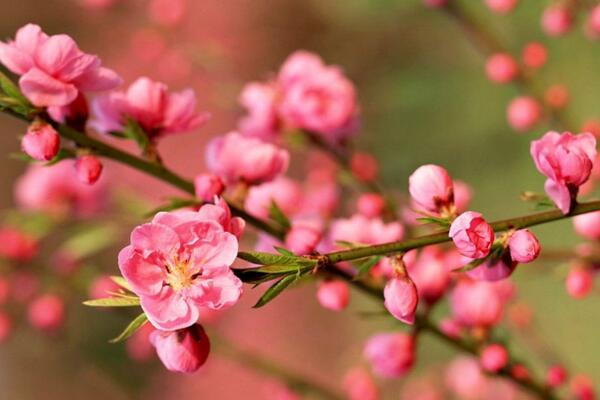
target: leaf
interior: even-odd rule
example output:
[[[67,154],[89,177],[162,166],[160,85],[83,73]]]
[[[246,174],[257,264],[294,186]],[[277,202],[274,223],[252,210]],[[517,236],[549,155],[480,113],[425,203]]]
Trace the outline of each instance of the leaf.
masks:
[[[131,292],[133,292],[133,291],[129,283],[123,277],[119,276],[110,276],[110,279],[114,282],[119,286]]]
[[[123,307],[140,306],[140,298],[133,296],[122,296],[120,297],[113,297],[98,299],[88,300],[83,302],[84,305],[94,307]]]
[[[102,225],[89,226],[76,233],[61,245],[60,249],[75,257],[77,259],[81,259],[95,254],[103,250],[116,243],[119,238],[117,228],[113,225],[102,224]]]
[[[276,202],[272,200],[269,210],[269,217],[280,225],[287,230],[291,227],[291,223],[283,211],[279,207]]]
[[[274,246],[275,250],[282,255],[294,257],[295,255],[294,253],[284,248],[278,246]]]
[[[275,265],[298,266],[314,266],[317,264],[317,260],[309,259],[305,257],[291,256],[259,252],[238,252],[238,258],[251,263],[262,265]]]
[[[148,135],[144,130],[138,123],[138,122],[131,118],[127,118],[127,121],[124,128],[123,133],[125,137],[134,140],[138,145],[141,150],[145,152],[150,145],[150,141]]]
[[[365,276],[382,258],[382,256],[376,256],[368,259],[362,263],[356,266],[358,270],[356,276],[355,275],[354,280],[358,280]]]
[[[425,216],[427,217],[423,217],[417,218],[417,221],[424,223],[429,223],[441,226],[445,228],[446,228],[450,227],[451,223],[448,218],[442,218],[431,216]]]
[[[17,86],[4,74],[0,72],[0,87],[5,94],[19,103],[23,105],[31,105],[27,98],[22,94]]]
[[[295,274],[291,274],[293,275],[288,275],[279,280],[265,291],[265,292],[253,307],[254,308],[258,308],[262,307],[271,301],[285,290],[289,286],[296,281],[299,277]]]
[[[145,218],[149,218],[160,212],[167,211],[171,211],[183,208],[198,206],[204,204],[200,201],[195,199],[185,199],[173,197],[174,198],[170,198],[168,203],[151,210],[145,214]]]
[[[139,315],[127,325],[127,326],[118,336],[114,338],[109,341],[111,343],[117,343],[125,340],[129,338],[148,321],[147,317],[145,313],[142,313]]]
[[[233,268],[232,270],[234,273],[242,282],[256,285],[273,280],[281,276],[277,274],[272,274],[259,271],[257,272],[258,268]]]

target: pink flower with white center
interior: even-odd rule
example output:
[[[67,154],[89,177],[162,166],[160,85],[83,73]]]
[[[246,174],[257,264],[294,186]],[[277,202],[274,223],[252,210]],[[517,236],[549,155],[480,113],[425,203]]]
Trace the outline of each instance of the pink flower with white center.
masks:
[[[32,158],[39,161],[50,161],[57,155],[60,147],[60,136],[51,125],[44,123],[34,123],[29,126],[27,133],[23,137],[21,141],[21,147],[24,152]]]
[[[352,133],[357,124],[358,109],[354,85],[349,81],[338,67],[324,65],[322,61],[318,56],[304,51],[300,51],[293,54],[286,60],[280,71],[278,79],[282,89],[282,98],[279,108],[280,115],[287,122],[296,127],[322,134],[328,141],[337,142],[342,140]]]
[[[373,336],[368,339],[363,351],[364,356],[370,363],[375,373],[381,377],[390,378],[395,378],[403,376],[412,368],[415,359],[414,348],[414,340],[412,336],[406,333],[381,333]]]
[[[415,320],[415,315],[418,304],[418,298],[417,288],[413,281],[408,276],[398,276],[389,280],[385,286],[384,291],[384,303],[385,307],[394,317],[402,322],[412,325]]]
[[[192,373],[198,370],[207,360],[210,350],[210,344],[209,339],[201,325],[195,324],[185,329],[176,331],[164,331],[156,330],[150,334],[149,338],[164,366],[169,370],[173,372],[188,373]]]
[[[514,80],[519,75],[519,68],[517,62],[510,54],[502,53],[498,53],[489,57],[485,66],[488,79],[495,83],[502,84],[508,83]]]
[[[502,316],[504,305],[504,300],[494,284],[482,281],[477,281],[461,280],[453,289],[450,298],[450,305],[452,314],[456,321],[464,326],[471,327],[489,327],[498,323]]]
[[[207,213],[186,211],[188,212],[162,212],[157,214],[151,222],[136,227],[131,234],[131,244],[119,252],[118,262],[121,273],[130,284],[134,292],[140,297],[141,305],[149,320],[157,329],[171,331],[186,328],[196,323],[200,315],[200,308],[205,307],[216,309],[229,308],[237,302],[242,292],[242,283],[229,268],[237,257],[238,243],[234,235],[225,231],[219,221],[210,218]]]
[[[257,138],[243,136],[236,132],[231,132],[225,135],[215,138],[206,146],[206,164],[211,171],[218,175],[228,183],[242,181],[252,185],[270,181],[282,174],[287,170],[289,162],[289,155],[288,151],[269,143],[264,142]]]
[[[573,225],[576,232],[581,236],[587,239],[592,240],[600,240],[600,211],[593,212],[580,215],[573,218]]]
[[[449,231],[449,236],[453,241],[459,252],[463,255],[470,258],[482,258],[488,255],[494,240],[494,232],[490,225],[485,221],[480,213],[468,211],[463,213],[454,220]]]
[[[508,242],[510,253],[512,260],[522,263],[528,263],[534,261],[539,255],[541,247],[538,240],[534,234],[527,229],[523,229],[517,231],[512,234]]]
[[[412,173],[409,179],[409,191],[413,200],[427,211],[438,213],[452,206],[454,202],[454,188],[452,179],[446,170],[440,166],[429,164],[420,167]]]
[[[199,113],[195,111],[196,105],[196,98],[193,89],[188,89],[178,92],[169,92],[166,84],[149,79],[151,78],[141,77],[132,83],[126,91],[114,91],[108,94],[95,97],[91,106],[95,119],[89,123],[93,128],[101,132],[122,131],[128,118],[132,118],[141,126],[152,140],[165,135],[192,131],[205,123],[211,116],[207,113]]]
[[[272,181],[253,186],[249,189],[244,204],[245,210],[250,214],[256,217],[265,219],[269,217],[270,209],[274,201],[286,216],[290,217],[297,213],[302,205],[302,188],[298,182],[283,176]]]
[[[499,371],[507,365],[509,360],[509,355],[505,347],[499,344],[492,344],[487,346],[481,351],[480,358],[480,364],[483,370],[494,373]]]
[[[121,83],[120,77],[112,70],[101,67],[101,60],[96,56],[82,52],[77,46],[73,39],[64,34],[49,36],[43,32],[38,25],[28,24],[18,30],[14,41],[0,42],[0,62],[6,66],[9,70],[20,76],[19,85],[22,92],[33,104],[40,107],[51,106],[64,106],[74,101],[78,96],[80,92],[110,90]]]
[[[350,293],[348,285],[346,282],[339,280],[330,280],[328,281],[323,281],[319,284],[317,292],[317,299],[320,305],[325,308],[334,311],[342,311],[349,305]]]
[[[239,99],[240,103],[249,113],[241,119],[238,127],[240,132],[247,136],[256,137],[271,142],[275,140],[281,131],[281,123],[277,113],[277,103],[278,89],[275,83],[252,82],[245,85]]]
[[[538,170],[548,178],[545,183],[545,191],[561,211],[565,214],[569,213],[574,203],[580,186],[587,181],[591,173],[596,154],[596,138],[590,133],[585,133],[574,135],[568,132],[561,134],[554,132],[548,132],[541,139],[531,142],[530,153]]]

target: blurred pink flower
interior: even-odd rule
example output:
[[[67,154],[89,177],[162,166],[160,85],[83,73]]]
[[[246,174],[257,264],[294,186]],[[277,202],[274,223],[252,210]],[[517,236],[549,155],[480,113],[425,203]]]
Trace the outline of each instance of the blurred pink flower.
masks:
[[[319,283],[317,291],[317,298],[320,305],[325,308],[334,311],[341,311],[347,307],[350,299],[350,293],[348,285],[346,282],[339,280],[326,280]]]
[[[275,179],[273,181],[253,186],[249,189],[244,203],[244,207],[247,212],[256,217],[265,219],[269,217],[270,209],[274,201],[287,217],[291,217],[297,213],[302,205],[302,189],[298,182],[283,176]]]
[[[35,299],[29,304],[27,312],[29,323],[35,328],[50,333],[54,332],[59,329],[63,325],[65,318],[65,308],[64,301],[56,295],[50,294],[46,294]]]
[[[34,237],[17,229],[8,227],[0,228],[0,257],[13,261],[26,262],[34,258],[37,254],[39,249],[38,242]]]
[[[265,83],[257,82],[250,82],[244,86],[239,99],[240,104],[248,111],[248,115],[242,118],[239,123],[239,131],[247,136],[257,137],[265,141],[274,141],[280,132],[281,124],[277,111],[277,102],[278,88],[274,82]]]
[[[343,388],[348,400],[377,400],[381,397],[379,395],[379,390],[372,376],[363,368],[358,367],[350,370],[345,374],[343,381]]]
[[[468,327],[488,327],[497,324],[500,320],[502,316],[504,305],[504,300],[494,284],[483,281],[472,281],[464,279],[458,282],[451,292],[450,299],[450,305],[453,317],[461,324]]]
[[[414,351],[414,341],[412,336],[406,333],[381,333],[370,337],[365,345],[363,353],[365,358],[369,361],[375,373],[380,376],[387,378],[395,378],[403,376],[410,370],[414,363],[415,358]]]

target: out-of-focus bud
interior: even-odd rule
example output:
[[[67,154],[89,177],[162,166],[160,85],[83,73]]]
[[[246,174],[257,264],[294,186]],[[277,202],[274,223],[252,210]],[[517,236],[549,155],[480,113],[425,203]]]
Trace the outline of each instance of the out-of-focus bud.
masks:
[[[379,400],[379,391],[375,382],[371,375],[367,371],[362,368],[353,368],[346,373],[343,380],[343,387],[348,400]]]
[[[519,68],[517,63],[513,57],[509,54],[503,53],[492,54],[487,60],[485,68],[488,79],[494,83],[503,84],[512,82],[519,75]]]
[[[372,336],[366,343],[363,354],[370,363],[375,373],[381,377],[390,378],[396,378],[404,375],[410,370],[414,363],[414,341],[412,336],[406,333],[383,333]]]
[[[593,382],[587,375],[580,374],[573,377],[571,381],[570,388],[571,393],[575,396],[576,400],[595,400],[596,398],[594,386]]]
[[[449,236],[453,241],[457,249],[463,256],[471,258],[481,258],[486,257],[489,253],[494,240],[494,233],[492,228],[485,220],[480,213],[469,211],[463,213],[454,220],[449,231]]]
[[[558,4],[553,4],[545,9],[542,15],[541,23],[543,31],[550,36],[561,36],[569,32],[573,24],[573,16],[570,10],[565,6]]]
[[[365,193],[361,194],[357,201],[357,208],[359,213],[369,218],[373,218],[381,216],[385,208],[385,200],[380,194],[376,193]]]
[[[287,248],[297,255],[306,255],[312,253],[321,240],[322,237],[321,230],[307,224],[292,224],[292,227],[285,237],[285,244]]]
[[[588,213],[577,216],[573,218],[573,223],[575,231],[584,238],[592,240],[600,240],[600,211],[595,211],[597,212]]]
[[[216,175],[211,173],[204,173],[196,176],[194,180],[195,194],[200,200],[207,202],[213,201],[215,196],[220,196],[225,188],[224,184],[220,178]]]
[[[467,210],[472,197],[472,191],[469,185],[461,181],[454,180],[454,202],[457,213],[461,213]]]
[[[509,358],[508,352],[504,346],[497,344],[492,344],[487,346],[481,351],[480,358],[480,364],[483,370],[494,373],[499,371],[505,367],[508,364]]]
[[[540,250],[540,245],[538,240],[534,234],[527,229],[522,229],[513,233],[510,238],[508,243],[512,260],[522,263],[528,263],[534,261],[539,256]]]
[[[557,84],[549,87],[544,94],[544,101],[550,108],[555,109],[561,109],[567,106],[569,101],[569,91],[567,87],[563,85]]]
[[[547,60],[548,54],[546,47],[542,44],[538,42],[533,42],[526,44],[522,51],[522,58],[523,64],[530,68],[536,69],[540,68],[545,64]]]
[[[576,264],[571,267],[566,280],[566,289],[568,294],[575,299],[581,299],[587,296],[593,288],[593,275],[590,269],[581,265]]]
[[[198,370],[205,362],[209,354],[210,348],[210,342],[204,330],[200,325],[197,324],[182,330],[168,332],[156,330],[150,334],[150,341],[154,346],[161,361],[168,370],[175,372],[192,373]]]
[[[514,9],[517,4],[518,0],[486,0],[485,2],[489,9],[499,14],[508,14]]]
[[[51,333],[56,331],[63,325],[65,317],[65,306],[63,301],[60,297],[50,294],[46,294],[35,299],[28,305],[28,318],[29,322],[34,328]]]
[[[588,15],[588,18],[586,24],[586,32],[589,37],[593,39],[597,39],[600,38],[600,5],[596,5],[596,6],[592,8]]]
[[[379,171],[379,164],[375,157],[369,153],[363,152],[357,152],[352,155],[350,162],[351,171],[354,177],[358,180],[362,182],[369,182],[373,181],[377,178]]]
[[[156,353],[154,348],[150,340],[150,334],[156,330],[151,324],[145,324],[132,335],[125,343],[127,355],[133,360],[139,362],[144,362],[153,358]]]
[[[83,183],[91,185],[98,181],[101,175],[103,168],[103,166],[99,159],[94,155],[83,155],[78,157],[74,165],[76,170],[77,178]]]
[[[91,299],[98,299],[110,297],[113,295],[111,294],[118,292],[120,288],[114,281],[110,276],[104,275],[98,277],[92,281],[91,285],[90,285],[88,294]]]
[[[48,161],[53,159],[58,153],[60,146],[60,136],[51,125],[44,123],[32,123],[28,129],[27,133],[23,137],[21,141],[21,147],[24,152],[35,160],[42,161]]]
[[[24,262],[30,261],[38,252],[38,241],[33,237],[16,229],[6,227],[8,228],[0,228],[0,257],[13,261]]]
[[[349,302],[350,292],[346,282],[339,280],[330,280],[328,281],[322,281],[319,285],[317,292],[317,299],[321,306],[332,311],[340,311],[346,308]]]
[[[531,130],[540,120],[542,116],[542,108],[538,101],[531,97],[525,96],[514,98],[509,104],[507,110],[507,119],[512,128],[520,132]]]
[[[558,387],[562,385],[566,382],[567,378],[567,372],[565,368],[558,364],[550,367],[546,374],[546,382],[548,386],[554,388]]]
[[[481,281],[476,281],[461,280],[453,289],[450,298],[450,304],[453,317],[461,324],[468,327],[487,327],[492,326],[498,323],[502,316],[504,306],[504,302],[501,296],[492,283]]]

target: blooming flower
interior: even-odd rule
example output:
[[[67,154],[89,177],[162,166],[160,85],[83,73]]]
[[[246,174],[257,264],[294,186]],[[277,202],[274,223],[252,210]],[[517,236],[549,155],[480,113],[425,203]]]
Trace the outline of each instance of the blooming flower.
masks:
[[[545,183],[545,191],[561,211],[566,214],[570,211],[580,186],[584,184],[589,178],[597,152],[596,147],[596,138],[590,133],[585,133],[578,135],[574,135],[568,132],[561,134],[554,132],[548,132],[541,139],[533,141],[530,148],[531,155],[538,170],[548,178]]]
[[[229,268],[237,256],[238,242],[234,235],[226,231],[220,221],[202,210],[205,206],[198,212],[187,211],[181,212],[162,212],[157,214],[150,223],[141,225],[134,229],[131,235],[131,243],[119,253],[118,261],[121,272],[130,284],[133,290],[140,298],[142,308],[150,321],[158,329],[169,331],[186,328],[197,322],[201,307],[220,309],[229,307],[236,303],[240,296],[242,283]]]
[[[281,126],[280,119],[277,112],[277,104],[278,86],[273,82],[268,83],[252,82],[245,85],[240,95],[239,102],[248,110],[248,114],[240,120],[238,128],[240,132],[247,136],[256,137],[266,141],[272,141],[276,138]]]
[[[199,113],[195,112],[196,100],[194,91],[191,89],[170,93],[166,85],[152,80],[146,77],[141,77],[131,84],[125,92],[115,91],[105,95],[98,96],[92,100],[92,110],[96,118],[89,124],[100,132],[123,131],[127,118],[131,118],[137,122],[152,139],[157,138],[164,135],[191,131],[205,123],[209,117],[209,113]]]
[[[449,236],[453,241],[460,253],[465,256],[471,258],[482,258],[488,255],[494,240],[494,232],[490,225],[485,221],[480,213],[468,211],[463,213],[454,220],[449,231]]]
[[[0,61],[11,71],[20,76],[19,83],[20,88],[24,95],[36,106],[63,106],[67,105],[76,99],[80,92],[108,90],[120,85],[121,80],[114,71],[101,67],[101,60],[96,56],[82,52],[77,46],[73,39],[64,34],[47,36],[38,25],[28,24],[18,30],[14,41],[0,42]]]
[[[387,378],[394,378],[399,377],[407,373],[411,368],[414,363],[414,341],[411,335],[404,333],[383,333],[372,336],[366,343],[363,353],[366,359],[370,362],[374,372],[378,375]]]
[[[156,330],[149,335],[150,341],[155,348],[160,359],[167,369],[174,372],[192,373],[198,370],[207,360],[210,350],[210,343],[208,337],[200,325],[195,324],[183,330],[167,332]]]

